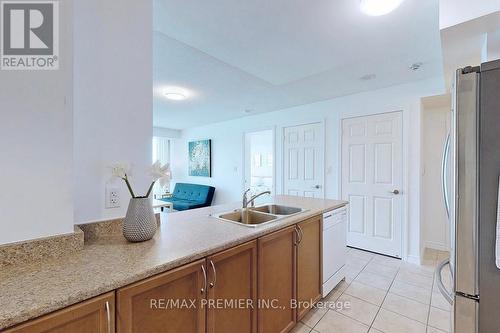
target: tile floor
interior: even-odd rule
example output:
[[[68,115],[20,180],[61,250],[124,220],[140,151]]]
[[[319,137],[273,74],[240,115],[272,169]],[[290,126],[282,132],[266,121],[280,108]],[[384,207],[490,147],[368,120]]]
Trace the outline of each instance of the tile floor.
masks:
[[[294,329],[293,333],[406,333],[435,333],[450,332],[450,306],[440,293],[434,281],[434,268],[442,260],[448,257],[448,253],[432,250],[425,250],[423,265],[410,264],[399,260],[355,249],[349,249],[347,254],[346,279],[337,286],[323,301],[328,302],[335,302],[336,305],[350,303],[350,308],[333,307],[312,309]],[[443,275],[444,282],[449,288],[451,276],[449,271]]]

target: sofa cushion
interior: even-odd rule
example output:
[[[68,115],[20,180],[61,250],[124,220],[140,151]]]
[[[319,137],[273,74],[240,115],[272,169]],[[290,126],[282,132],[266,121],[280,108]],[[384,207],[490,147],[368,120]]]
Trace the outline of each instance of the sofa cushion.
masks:
[[[177,183],[172,194],[174,198],[178,199],[185,200],[193,201],[206,204],[206,205],[210,205],[212,201],[215,188],[210,186],[194,184],[181,183]]]
[[[171,198],[167,198],[169,199],[163,199],[170,202],[173,204],[173,209],[179,211],[192,209],[204,207],[205,205],[206,204],[194,201]]]

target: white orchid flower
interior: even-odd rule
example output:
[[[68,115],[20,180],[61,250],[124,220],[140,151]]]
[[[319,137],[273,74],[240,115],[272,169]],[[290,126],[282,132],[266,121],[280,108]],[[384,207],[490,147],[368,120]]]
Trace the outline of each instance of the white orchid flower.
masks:
[[[171,177],[171,175],[170,164],[166,164],[162,166],[160,161],[156,161],[152,166],[150,172],[152,179],[152,183],[146,195],[148,198],[155,183],[156,182],[158,181],[161,187],[164,187],[170,181]]]
[[[125,179],[130,172],[130,168],[126,164],[122,163],[117,163],[110,166],[112,176],[118,178]]]

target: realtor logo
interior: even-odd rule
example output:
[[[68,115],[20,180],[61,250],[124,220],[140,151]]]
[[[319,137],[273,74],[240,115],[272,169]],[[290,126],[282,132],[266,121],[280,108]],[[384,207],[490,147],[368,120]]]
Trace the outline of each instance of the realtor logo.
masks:
[[[58,1],[0,1],[1,15],[0,13],[1,29],[0,69],[5,70],[54,70],[59,68],[59,21]]]

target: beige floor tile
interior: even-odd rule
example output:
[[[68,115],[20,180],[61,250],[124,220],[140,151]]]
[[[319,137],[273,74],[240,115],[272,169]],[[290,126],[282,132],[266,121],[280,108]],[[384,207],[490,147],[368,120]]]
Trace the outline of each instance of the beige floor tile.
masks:
[[[372,327],[372,329],[371,327],[368,333],[385,333],[383,332],[378,330]]]
[[[307,326],[300,322],[293,328],[295,329],[292,329],[291,333],[307,333],[311,332],[311,328]]]
[[[311,332],[311,328],[300,322],[289,332],[294,333],[307,333]]]
[[[371,286],[377,288],[385,290],[388,290],[390,286],[392,283],[392,279],[386,277],[378,274],[363,270],[356,278],[355,281]]]
[[[345,280],[348,284],[352,283],[352,282],[361,271],[363,269],[359,267],[355,267],[347,265],[344,268]]]
[[[410,273],[414,273],[431,277],[433,277],[435,272],[435,266],[433,265],[418,265],[410,263],[402,263],[400,267],[400,271],[402,271]]]
[[[320,321],[314,328],[314,330],[320,333],[364,333],[368,332],[369,327],[363,324],[343,315],[335,311],[328,311],[325,315]]]
[[[374,254],[370,252],[360,250],[356,249],[351,249],[348,253],[353,256],[356,257],[363,259],[368,259],[368,260],[373,258]]]
[[[399,295],[388,293],[381,308],[383,308],[399,314],[426,324],[429,310],[429,306]]]
[[[446,311],[433,307],[430,308],[429,316],[428,325],[439,329],[448,332],[452,331],[451,330],[451,312]]]
[[[382,265],[376,262],[371,262],[365,267],[365,271],[369,271],[386,277],[392,279],[395,277],[399,269],[399,267],[393,267]]]
[[[431,299],[431,306],[447,311],[451,311],[451,306],[449,302],[445,299],[439,290],[433,290],[432,296]]]
[[[329,309],[323,308],[313,308],[302,318],[301,322],[309,327],[313,328],[320,320],[325,314],[328,310]]]
[[[431,326],[427,326],[427,333],[444,333],[446,332],[432,327]]]
[[[431,290],[404,283],[399,281],[394,281],[394,282],[389,290],[389,292],[396,294],[400,296],[406,297],[424,304],[430,304],[431,294]]]
[[[363,268],[369,263],[371,259],[360,258],[355,256],[351,254],[348,254],[346,258],[346,264],[353,267]]]
[[[426,333],[426,325],[414,320],[408,318],[387,310],[381,309],[378,314],[373,324],[373,327],[386,333]]]
[[[400,267],[402,264],[402,260],[390,257],[379,255],[374,255],[372,262],[380,264],[391,267]]]
[[[346,290],[344,293],[358,298],[373,304],[379,306],[381,305],[387,292],[383,290],[376,288],[354,281]]]
[[[343,309],[337,309],[336,311],[345,315],[362,323],[370,326],[372,323],[379,309],[379,307],[367,302],[352,296],[345,294],[338,299],[338,301],[345,305]]]
[[[433,285],[433,277],[402,271],[400,270],[397,275],[395,280],[398,281],[417,286],[423,288],[431,290]]]

